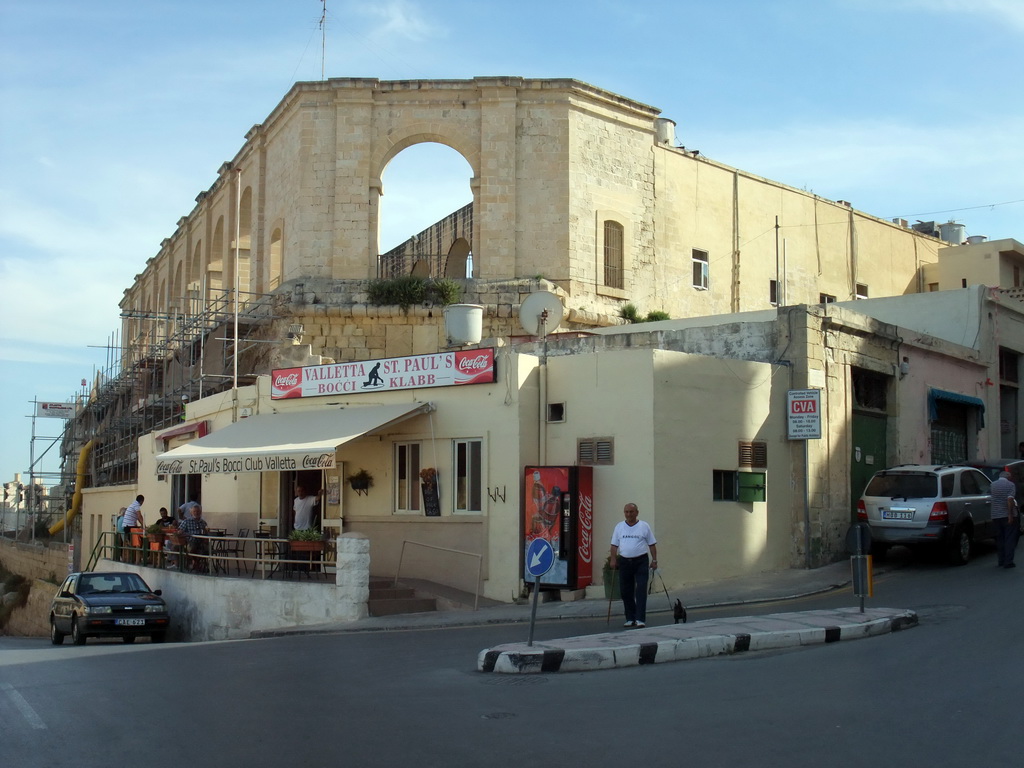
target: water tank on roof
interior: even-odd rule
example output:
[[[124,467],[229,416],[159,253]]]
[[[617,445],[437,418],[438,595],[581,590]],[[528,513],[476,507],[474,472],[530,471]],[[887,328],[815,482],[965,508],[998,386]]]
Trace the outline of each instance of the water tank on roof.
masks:
[[[675,146],[675,122],[670,119],[664,118],[656,118],[654,122],[656,137],[656,142],[658,145],[671,146]]]
[[[945,242],[954,245],[959,245],[964,242],[965,234],[965,225],[953,221],[949,221],[939,225],[940,238]]]
[[[452,304],[444,308],[445,329],[449,344],[456,345],[478,344],[482,337],[482,326],[483,306],[470,304]]]
[[[987,240],[987,236],[983,235],[973,235],[967,237],[967,243],[970,245],[976,245],[984,242]]]

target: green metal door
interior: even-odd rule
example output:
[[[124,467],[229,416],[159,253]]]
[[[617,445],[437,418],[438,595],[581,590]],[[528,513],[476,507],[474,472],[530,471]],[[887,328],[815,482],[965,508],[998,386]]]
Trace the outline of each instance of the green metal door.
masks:
[[[857,503],[864,489],[874,472],[887,467],[886,444],[886,432],[887,420],[884,414],[854,411],[852,415],[852,451],[850,468],[851,498],[851,522],[855,522]]]

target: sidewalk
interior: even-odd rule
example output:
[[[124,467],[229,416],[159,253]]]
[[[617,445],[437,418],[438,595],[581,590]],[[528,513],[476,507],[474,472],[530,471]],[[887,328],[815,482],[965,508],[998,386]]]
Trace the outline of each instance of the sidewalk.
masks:
[[[511,643],[482,651],[478,657],[477,671],[516,674],[574,671],[578,672],[677,661],[750,651],[835,642],[890,633],[914,626],[917,622],[917,615],[911,611],[884,608],[844,609],[773,614],[764,616],[717,619],[546,641],[529,646],[525,643]]]
[[[850,585],[850,561],[841,561],[816,569],[793,569],[697,585],[671,593],[667,599],[663,591],[653,591],[648,600],[648,624],[671,624],[670,600],[679,597],[690,612],[706,608],[778,601],[841,589]],[[253,632],[253,638],[303,634],[323,634],[456,627],[496,624],[529,623],[531,602],[503,603],[482,599],[479,610],[455,610],[373,617],[354,622],[302,626]],[[553,601],[538,603],[537,621],[608,617],[609,603],[607,599],[585,599],[568,602]],[[612,637],[620,637],[623,647],[639,647],[646,634],[666,626],[607,633]],[[700,626],[704,637],[713,634],[710,624],[723,625],[723,620],[693,622],[677,626],[691,629]],[[622,625],[622,606],[618,600],[612,604],[611,621],[614,628]],[[517,652],[524,643],[499,646],[491,651]],[[842,627],[852,624],[850,619],[842,617]],[[851,594],[850,607],[857,606],[857,599]],[[543,648],[550,650],[555,641],[548,641]],[[828,626],[837,625],[838,618],[832,617]],[[904,611],[893,611],[894,616],[903,617]],[[656,588],[662,588],[661,580],[656,578]]]

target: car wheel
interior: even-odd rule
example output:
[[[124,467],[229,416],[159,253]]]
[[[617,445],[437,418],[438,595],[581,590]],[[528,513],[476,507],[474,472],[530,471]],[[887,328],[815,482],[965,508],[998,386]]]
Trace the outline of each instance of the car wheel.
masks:
[[[972,542],[970,531],[965,528],[958,528],[955,532],[951,543],[951,547],[949,553],[949,560],[954,565],[963,565],[967,563],[970,558],[972,547]]]
[[[161,643],[165,642],[166,638],[166,632],[154,632],[151,637],[151,642],[156,643]]]
[[[86,636],[81,631],[78,617],[74,617],[72,622],[71,631],[71,636],[72,642],[76,645],[85,645],[86,641]]]
[[[57,629],[55,622],[55,618],[51,615],[50,620],[50,637],[52,645],[59,645],[63,644],[65,634]]]
[[[134,643],[136,639],[136,635],[124,635],[122,638],[124,644],[130,644]]]

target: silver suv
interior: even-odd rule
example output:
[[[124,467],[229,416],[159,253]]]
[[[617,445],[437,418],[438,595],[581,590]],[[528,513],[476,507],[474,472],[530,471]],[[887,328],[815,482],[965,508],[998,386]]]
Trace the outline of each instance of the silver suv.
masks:
[[[891,545],[930,545],[945,549],[952,564],[963,565],[970,557],[974,541],[994,536],[991,518],[990,480],[979,469],[963,466],[903,465],[874,473],[858,503],[857,520],[868,523],[871,534],[873,555],[881,557]]]

